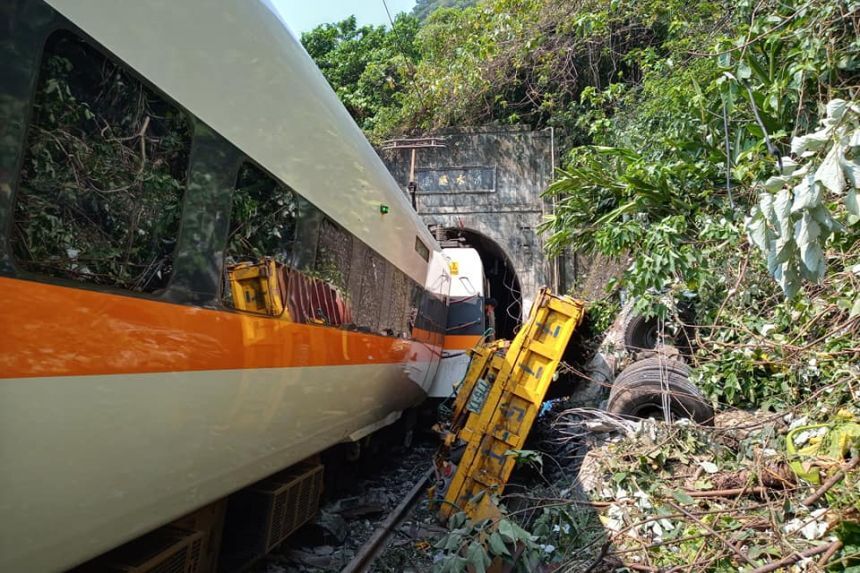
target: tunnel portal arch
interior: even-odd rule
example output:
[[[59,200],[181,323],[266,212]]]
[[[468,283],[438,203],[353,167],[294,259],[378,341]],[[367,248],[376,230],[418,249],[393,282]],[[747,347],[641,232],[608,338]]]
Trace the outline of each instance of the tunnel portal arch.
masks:
[[[496,338],[512,339],[523,319],[523,302],[521,282],[512,260],[500,245],[489,237],[473,229],[459,228],[444,228],[443,246],[471,247],[477,251],[482,261],[486,281],[485,298],[495,298],[498,304],[495,311],[496,325]]]
[[[483,255],[487,266],[490,271],[501,270],[500,282],[511,281],[510,273],[505,279],[504,270],[514,271],[520,303],[513,315],[525,319],[540,288],[547,285],[556,292],[565,292],[572,284],[575,269],[566,258],[549,257],[545,251],[545,238],[539,229],[554,206],[541,195],[554,178],[554,136],[552,130],[532,131],[522,127],[485,126],[452,128],[432,135],[441,145],[421,149],[414,157],[394,147],[381,150],[384,162],[404,192],[412,199],[417,213],[431,229],[446,229],[449,235],[466,237]],[[509,313],[500,308],[502,319],[507,322]],[[498,286],[492,290],[495,297],[502,289]],[[502,330],[510,328],[509,324],[497,326]]]

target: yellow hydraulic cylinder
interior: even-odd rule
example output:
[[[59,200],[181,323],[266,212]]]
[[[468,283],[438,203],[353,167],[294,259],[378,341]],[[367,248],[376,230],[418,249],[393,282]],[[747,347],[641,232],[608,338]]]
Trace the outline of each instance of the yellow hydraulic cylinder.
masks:
[[[466,447],[444,492],[444,502],[440,507],[440,517],[445,518],[462,509],[474,521],[496,516],[497,511],[488,494],[501,494],[517,460],[509,452],[522,448],[574,330],[581,320],[584,312],[584,304],[568,297],[554,295],[547,289],[542,289],[535,302],[530,317],[510,344],[500,341],[474,349],[467,374],[456,396],[450,431],[456,438],[448,441]],[[437,455],[436,464],[440,469],[450,453],[450,448],[444,446]]]

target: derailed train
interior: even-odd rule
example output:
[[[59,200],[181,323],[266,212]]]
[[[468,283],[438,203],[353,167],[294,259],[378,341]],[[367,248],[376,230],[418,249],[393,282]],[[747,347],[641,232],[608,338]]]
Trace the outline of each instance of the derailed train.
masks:
[[[54,571],[68,569],[247,488],[338,443],[362,439],[423,400],[434,381],[445,395],[462,368],[449,368],[441,385],[436,375],[444,350],[452,280],[460,282],[456,348],[468,346],[483,332],[482,278],[464,281],[418,217],[316,67],[270,6],[257,0],[137,0],[130,2],[75,0],[9,0],[0,7],[0,323],[0,571]]]

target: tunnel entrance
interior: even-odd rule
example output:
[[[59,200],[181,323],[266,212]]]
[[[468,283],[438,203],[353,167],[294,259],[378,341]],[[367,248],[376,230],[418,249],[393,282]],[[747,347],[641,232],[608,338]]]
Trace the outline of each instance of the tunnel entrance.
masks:
[[[476,250],[481,258],[487,283],[485,298],[495,298],[498,303],[495,310],[496,338],[512,339],[522,319],[522,292],[519,279],[509,258],[496,242],[480,233],[466,229],[450,228],[442,230],[440,241],[444,247],[470,247]]]

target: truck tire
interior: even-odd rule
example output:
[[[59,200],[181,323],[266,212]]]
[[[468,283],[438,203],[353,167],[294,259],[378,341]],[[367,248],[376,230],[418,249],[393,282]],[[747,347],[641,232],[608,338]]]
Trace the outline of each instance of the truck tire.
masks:
[[[657,344],[659,336],[659,322],[657,317],[646,318],[640,315],[631,314],[626,319],[624,327],[624,344],[628,352],[637,352],[643,350],[654,349]]]
[[[685,363],[659,356],[637,361],[624,370],[616,379],[610,392],[607,409],[611,413],[627,417],[664,419],[664,393],[667,397],[671,418],[676,419],[687,418],[704,425],[713,425],[714,410],[700,392],[688,379],[689,369]]]

